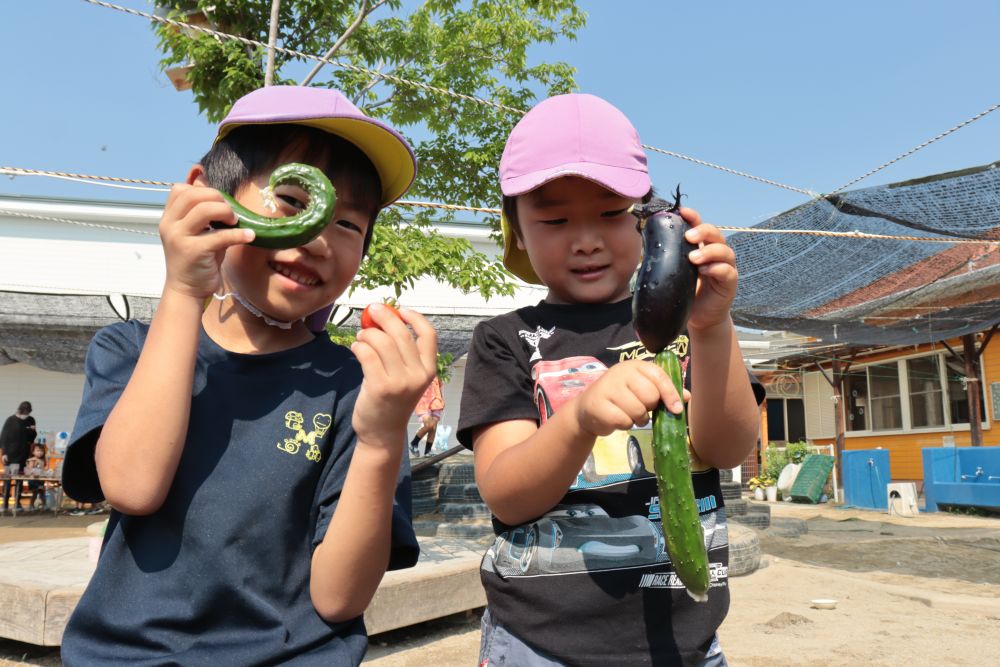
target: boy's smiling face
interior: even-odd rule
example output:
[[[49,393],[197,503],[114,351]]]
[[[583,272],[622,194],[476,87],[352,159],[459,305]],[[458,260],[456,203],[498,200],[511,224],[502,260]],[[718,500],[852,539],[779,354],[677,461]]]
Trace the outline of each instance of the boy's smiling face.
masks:
[[[234,246],[227,251],[223,266],[223,274],[229,289],[238,293],[270,316],[283,321],[295,321],[332,303],[348,288],[358,269],[363,256],[365,236],[373,216],[368,207],[355,202],[346,184],[334,182],[337,189],[335,209],[332,220],[318,237],[303,246],[289,249],[269,249],[250,246]],[[252,211],[271,217],[281,217],[293,215],[300,211],[308,200],[308,195],[300,187],[289,185],[278,186],[275,190],[276,211],[272,211],[265,202],[261,190],[268,185],[269,172],[255,176],[236,191],[235,198]],[[281,157],[277,164],[304,161],[292,151]],[[327,165],[314,161],[313,165],[322,169]]]
[[[549,290],[547,301],[551,303],[612,303],[626,298],[630,295],[629,282],[640,261],[642,243],[640,234],[636,230],[636,218],[626,211],[637,201],[619,195],[591,181],[577,177],[561,177],[516,198],[519,232],[516,245],[526,252],[536,273]]]

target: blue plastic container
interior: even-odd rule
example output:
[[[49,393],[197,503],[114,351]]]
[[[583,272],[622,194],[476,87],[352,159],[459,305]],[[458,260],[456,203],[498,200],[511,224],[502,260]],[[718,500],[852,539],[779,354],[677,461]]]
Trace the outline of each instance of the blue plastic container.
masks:
[[[1000,447],[923,448],[924,490],[927,511],[938,511],[938,505],[958,505],[994,509],[1000,509]]]
[[[874,449],[870,450],[843,450],[842,461],[845,506],[877,510],[888,510],[887,485],[891,482],[889,452],[883,449]]]

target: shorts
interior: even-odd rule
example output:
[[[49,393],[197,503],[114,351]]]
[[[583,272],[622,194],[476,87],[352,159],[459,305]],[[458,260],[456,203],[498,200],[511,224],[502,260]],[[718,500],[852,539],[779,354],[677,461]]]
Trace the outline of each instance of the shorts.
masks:
[[[417,415],[419,419],[423,420],[428,416],[433,416],[435,419],[440,420],[443,414],[443,410],[429,410],[431,411],[424,412]]]
[[[481,640],[479,660],[479,667],[566,667],[565,664],[529,646],[513,635],[502,626],[493,622],[488,607],[481,620]],[[705,657],[698,667],[729,667],[716,634]]]

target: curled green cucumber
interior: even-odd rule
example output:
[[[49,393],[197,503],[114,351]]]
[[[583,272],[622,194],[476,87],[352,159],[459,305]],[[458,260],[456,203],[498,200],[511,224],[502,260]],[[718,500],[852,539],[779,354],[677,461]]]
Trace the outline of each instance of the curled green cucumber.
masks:
[[[707,552],[691,476],[685,412],[677,415],[670,412],[661,404],[653,414],[653,443],[654,465],[660,502],[661,523],[667,549],[676,573],[692,598],[698,601],[705,601],[710,584]],[[655,361],[668,375],[679,393],[683,391],[681,366],[678,357],[670,350],[663,350],[656,354]]]
[[[323,172],[315,167],[298,163],[288,163],[275,169],[268,180],[271,191],[279,185],[292,184],[299,186],[309,194],[309,200],[305,208],[294,216],[274,218],[260,215],[248,209],[226,193],[221,193],[236,215],[237,227],[251,229],[255,232],[255,238],[251,245],[273,249],[292,248],[304,245],[318,236],[330,221],[334,211],[336,195],[335,188]]]

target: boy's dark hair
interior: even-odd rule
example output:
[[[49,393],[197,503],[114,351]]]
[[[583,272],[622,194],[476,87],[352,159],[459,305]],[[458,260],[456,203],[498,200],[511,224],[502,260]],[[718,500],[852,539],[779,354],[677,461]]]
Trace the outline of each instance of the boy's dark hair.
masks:
[[[249,125],[236,128],[214,144],[201,160],[206,180],[211,187],[231,195],[242,185],[258,175],[272,171],[277,165],[281,155],[292,147],[305,146],[301,160],[326,165],[323,170],[335,188],[348,190],[354,203],[371,211],[369,224],[364,241],[363,253],[367,253],[377,216],[381,208],[382,186],[378,173],[369,158],[354,144],[336,135],[312,127],[289,124]]]
[[[27,414],[32,411],[32,407],[31,403],[27,401],[23,401],[19,406],[17,410],[18,414]]]
[[[516,208],[517,196],[508,196],[504,195],[502,198],[502,211],[515,235],[521,239],[521,232]],[[649,191],[641,198],[641,203],[648,203],[656,194],[655,188],[651,187]]]

